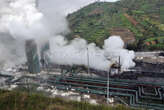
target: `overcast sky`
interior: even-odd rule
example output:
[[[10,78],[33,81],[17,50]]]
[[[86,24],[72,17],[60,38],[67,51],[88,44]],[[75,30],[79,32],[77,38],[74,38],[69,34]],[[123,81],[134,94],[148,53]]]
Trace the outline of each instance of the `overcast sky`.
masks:
[[[52,9],[57,8],[59,8],[57,9],[62,11],[60,12],[64,12],[66,14],[71,13],[69,12],[75,11],[80,8],[86,6],[86,5],[95,1],[98,1],[98,0],[44,0],[40,0],[40,6],[41,8],[45,7],[51,9],[49,10],[47,11],[49,11]],[[100,1],[114,2],[119,0],[99,0]]]

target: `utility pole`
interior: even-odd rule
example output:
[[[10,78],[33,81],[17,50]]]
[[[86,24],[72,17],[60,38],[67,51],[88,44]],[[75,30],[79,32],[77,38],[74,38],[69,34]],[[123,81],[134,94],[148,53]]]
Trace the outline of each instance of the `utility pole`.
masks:
[[[90,74],[90,70],[89,57],[89,50],[87,46],[87,57],[88,69],[88,74]]]
[[[109,97],[110,99],[109,94],[109,75],[111,71],[110,67],[107,74],[107,105],[109,102]]]
[[[118,70],[118,74],[120,74],[121,70],[121,66],[120,55],[119,57],[119,65]]]

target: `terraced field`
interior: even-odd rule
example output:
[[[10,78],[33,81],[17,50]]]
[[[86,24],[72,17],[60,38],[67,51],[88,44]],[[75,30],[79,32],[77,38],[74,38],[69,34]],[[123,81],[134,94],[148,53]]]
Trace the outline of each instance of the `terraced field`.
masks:
[[[68,39],[72,39],[78,36],[85,39],[89,42],[95,42],[98,46],[102,47],[104,39],[108,38],[111,35],[121,35],[123,39],[123,41],[127,37],[131,39],[129,41],[125,40],[125,43],[128,44],[127,48],[137,50],[163,50],[164,48],[163,35],[164,37],[164,1],[162,0],[122,0],[114,3],[104,2],[97,2],[89,5],[69,15],[68,14],[67,20],[68,18],[70,29],[71,27],[71,32],[67,37]],[[127,30],[129,30],[130,36],[123,36],[126,35],[128,31],[125,31],[121,33],[117,32],[113,33],[112,29],[118,30],[121,28]],[[155,40],[158,39],[158,41]],[[133,42],[130,41],[133,40]]]

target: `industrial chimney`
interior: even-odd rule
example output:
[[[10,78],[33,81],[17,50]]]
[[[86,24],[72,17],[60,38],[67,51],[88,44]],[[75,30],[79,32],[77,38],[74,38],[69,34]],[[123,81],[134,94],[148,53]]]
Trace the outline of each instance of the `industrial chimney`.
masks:
[[[34,40],[32,39],[28,40],[27,40],[25,44],[26,56],[27,57],[28,71],[31,73],[39,73],[40,71],[40,64],[38,55],[37,50],[37,46]]]

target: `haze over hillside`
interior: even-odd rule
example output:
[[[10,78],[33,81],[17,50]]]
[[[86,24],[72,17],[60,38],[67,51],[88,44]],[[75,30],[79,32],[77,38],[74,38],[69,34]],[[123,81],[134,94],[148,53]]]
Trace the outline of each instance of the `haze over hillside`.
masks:
[[[159,50],[164,49],[164,1],[162,0],[120,0],[122,1],[114,2],[96,2],[85,7],[77,11],[72,14],[68,15],[67,19],[69,20],[69,25],[71,29],[71,33],[68,36],[69,40],[76,37],[80,37],[85,39],[89,41],[90,42],[95,42],[97,45],[102,46],[103,44],[104,39],[105,39],[111,35],[121,35],[124,41],[128,44],[128,48],[136,50]]]

